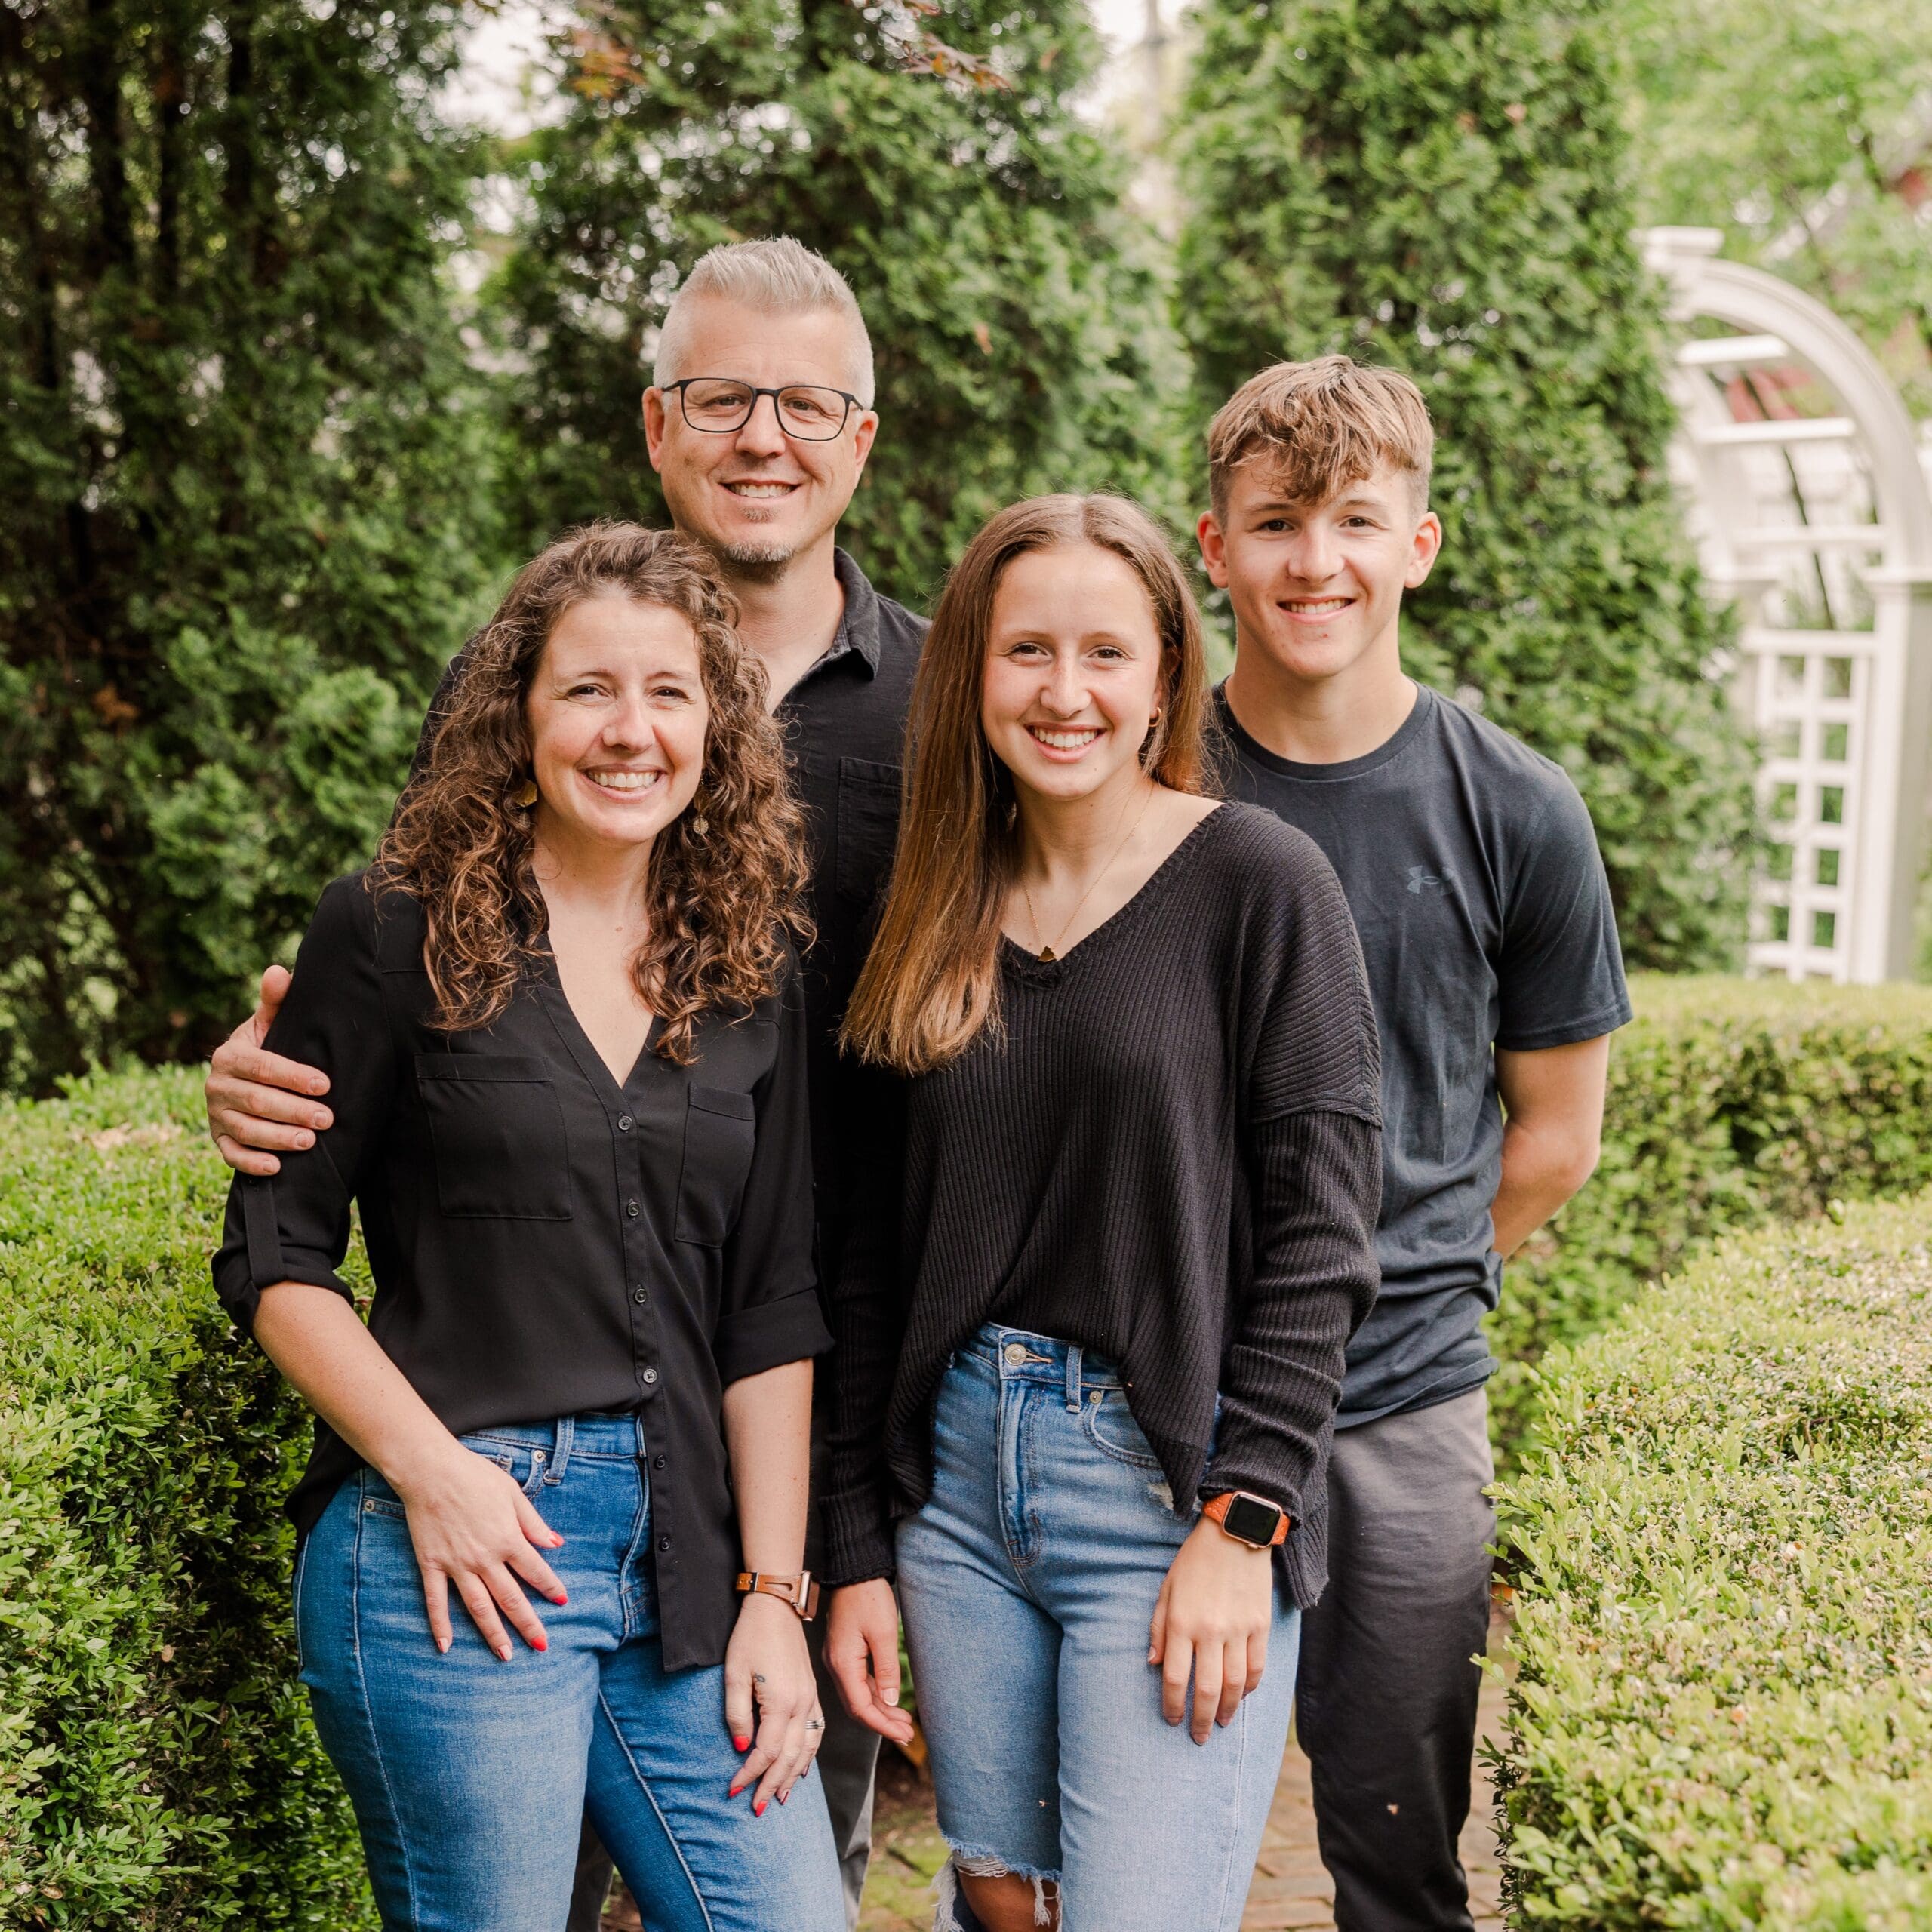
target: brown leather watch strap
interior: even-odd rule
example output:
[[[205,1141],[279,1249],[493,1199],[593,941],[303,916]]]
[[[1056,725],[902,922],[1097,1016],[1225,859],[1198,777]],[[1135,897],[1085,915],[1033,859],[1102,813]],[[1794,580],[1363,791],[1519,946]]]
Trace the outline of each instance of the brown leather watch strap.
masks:
[[[1287,1512],[1267,1499],[1247,1492],[1233,1491],[1219,1494],[1203,1504],[1202,1515],[1217,1523],[1229,1536],[1256,1549],[1272,1549],[1284,1543],[1292,1524]],[[1272,1535],[1265,1544],[1229,1528],[1227,1518],[1231,1507],[1238,1500],[1270,1512],[1276,1518]]]
[[[803,1622],[809,1623],[815,1618],[820,1588],[808,1570],[793,1574],[743,1572],[737,1575],[735,1587],[739,1594],[758,1593],[773,1596],[789,1604]]]

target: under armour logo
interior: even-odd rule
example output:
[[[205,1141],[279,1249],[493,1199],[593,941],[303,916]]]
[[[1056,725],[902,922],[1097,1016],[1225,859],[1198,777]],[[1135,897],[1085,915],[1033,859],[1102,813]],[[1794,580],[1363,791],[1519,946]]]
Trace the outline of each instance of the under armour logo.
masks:
[[[1415,866],[1407,869],[1407,891],[1412,894],[1420,895],[1426,889],[1440,894],[1447,890],[1448,881],[1442,877],[1431,873],[1424,866]]]

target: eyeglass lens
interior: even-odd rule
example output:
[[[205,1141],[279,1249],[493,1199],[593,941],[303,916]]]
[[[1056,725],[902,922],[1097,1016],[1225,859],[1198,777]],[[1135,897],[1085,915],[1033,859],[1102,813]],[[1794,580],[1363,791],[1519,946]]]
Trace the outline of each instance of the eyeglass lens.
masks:
[[[778,390],[775,400],[779,423],[786,435],[804,440],[829,440],[840,435],[850,407],[844,395],[834,389],[808,385],[789,385]],[[693,428],[714,433],[726,433],[739,429],[749,420],[758,393],[751,385],[726,379],[699,379],[687,383],[680,391],[685,417]]]

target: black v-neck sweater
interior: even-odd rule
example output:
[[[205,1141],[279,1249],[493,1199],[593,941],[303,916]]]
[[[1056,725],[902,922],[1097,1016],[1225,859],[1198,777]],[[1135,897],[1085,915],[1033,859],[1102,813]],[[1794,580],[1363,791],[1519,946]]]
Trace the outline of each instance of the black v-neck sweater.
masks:
[[[1202,820],[1128,905],[1051,964],[1002,943],[1000,1025],[938,1072],[881,1085],[871,1156],[833,1301],[833,1450],[823,1497],[831,1581],[844,1583],[893,1574],[892,1521],[920,1506],[931,1484],[931,1404],[950,1354],[989,1319],[1078,1343],[1120,1364],[1133,1414],[1159,1459],[1180,1512],[1211,1493],[1244,1489],[1279,1503],[1295,1520],[1281,1561],[1291,1601],[1312,1604],[1326,1582],[1325,1471],[1347,1340],[1373,1302],[1380,1163],[1377,1041],[1356,932],[1335,875],[1312,841],[1259,808],[1229,803]]]

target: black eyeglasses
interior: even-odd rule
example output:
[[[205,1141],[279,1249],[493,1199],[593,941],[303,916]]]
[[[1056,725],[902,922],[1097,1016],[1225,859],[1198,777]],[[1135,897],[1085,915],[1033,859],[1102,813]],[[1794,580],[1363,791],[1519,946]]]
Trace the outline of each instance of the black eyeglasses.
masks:
[[[771,396],[780,431],[788,437],[805,441],[830,441],[840,436],[852,410],[866,407],[854,395],[829,386],[798,383],[767,389],[730,378],[688,378],[663,386],[665,393],[677,392],[685,420],[694,429],[706,433],[728,434],[740,430],[749,419],[760,397]]]

